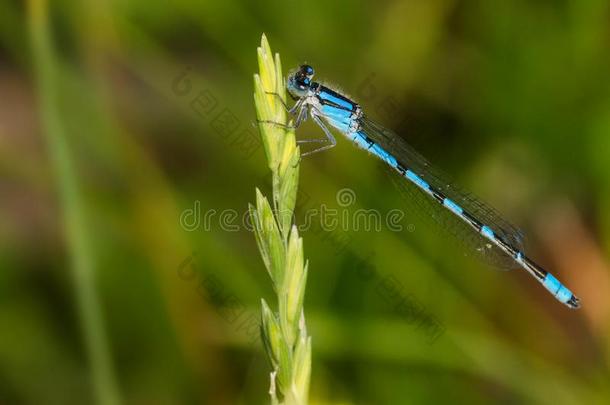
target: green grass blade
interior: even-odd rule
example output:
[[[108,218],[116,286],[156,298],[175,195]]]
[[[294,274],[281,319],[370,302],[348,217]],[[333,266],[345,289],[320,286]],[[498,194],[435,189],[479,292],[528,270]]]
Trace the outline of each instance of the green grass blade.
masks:
[[[109,351],[99,298],[95,284],[95,268],[90,236],[87,231],[83,200],[78,185],[75,164],[66,137],[66,133],[59,110],[59,94],[57,84],[57,70],[58,66],[51,37],[47,4],[45,0],[29,0],[28,8],[30,36],[43,125],[43,131],[54,172],[62,211],[65,234],[70,251],[71,261],[71,272],[74,284],[76,302],[87,352],[91,367],[92,380],[96,401],[102,405],[112,405],[121,403]]]

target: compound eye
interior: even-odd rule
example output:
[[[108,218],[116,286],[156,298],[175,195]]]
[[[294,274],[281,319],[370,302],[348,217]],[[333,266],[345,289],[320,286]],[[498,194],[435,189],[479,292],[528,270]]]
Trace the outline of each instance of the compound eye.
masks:
[[[311,84],[311,82],[309,78],[305,77],[298,80],[298,84],[300,89],[303,90],[308,89]]]
[[[314,68],[309,65],[302,65],[300,68],[301,73],[309,77],[312,77],[314,73]]]

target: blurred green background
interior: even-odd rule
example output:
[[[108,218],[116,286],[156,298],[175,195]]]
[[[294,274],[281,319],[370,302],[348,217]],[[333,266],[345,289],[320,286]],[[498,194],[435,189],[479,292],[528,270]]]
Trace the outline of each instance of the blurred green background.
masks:
[[[480,2],[447,0],[298,2],[262,1],[86,1],[2,0],[0,8],[0,404],[266,404],[269,368],[256,334],[261,296],[274,303],[273,292],[252,235],[240,223],[257,186],[269,192],[266,162],[254,123],[252,74],[256,71],[256,48],[264,31],[286,70],[305,61],[315,66],[318,79],[327,79],[358,100],[368,114],[402,134],[413,145],[465,186],[497,207],[528,233],[528,254],[559,277],[582,299],[583,309],[570,312],[523,272],[492,272],[407,209],[403,232],[344,229],[303,231],[305,251],[310,263],[305,308],[313,344],[312,404],[507,403],[610,403],[609,268],[610,230],[610,3],[601,0]],[[303,223],[305,208],[325,206],[350,213],[361,208],[381,210],[408,207],[374,160],[339,136],[335,150],[302,160],[298,220]],[[441,325],[436,338],[401,309],[406,300]],[[348,186],[356,200],[345,207],[336,194]],[[306,124],[299,137],[318,137],[318,129]]]

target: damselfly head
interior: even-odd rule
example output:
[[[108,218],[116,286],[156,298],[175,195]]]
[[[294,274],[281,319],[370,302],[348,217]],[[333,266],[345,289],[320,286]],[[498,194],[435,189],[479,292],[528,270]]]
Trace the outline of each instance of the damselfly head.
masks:
[[[312,66],[305,64],[304,64],[300,66],[299,71],[300,74],[311,79],[312,78],[314,74],[314,70]]]
[[[311,80],[314,74],[314,69],[310,65],[304,64],[299,67],[295,72],[291,74],[288,78],[287,88],[290,93],[297,97],[301,97],[305,95],[309,89],[311,85]]]

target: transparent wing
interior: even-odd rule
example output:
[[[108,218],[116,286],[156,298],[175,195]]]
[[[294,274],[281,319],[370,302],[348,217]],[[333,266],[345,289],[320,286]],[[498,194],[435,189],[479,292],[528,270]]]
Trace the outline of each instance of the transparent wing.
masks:
[[[362,129],[370,139],[377,143],[396,158],[403,165],[414,172],[434,188],[456,203],[482,223],[490,227],[496,235],[519,251],[523,251],[523,232],[515,226],[506,221],[497,211],[480,200],[473,195],[462,190],[451,181],[450,177],[437,168],[433,167],[427,160],[410,146],[400,137],[391,131],[366,118],[361,118],[361,125]],[[412,183],[395,173],[391,178],[401,194],[425,217],[434,221],[450,234],[471,253],[485,262],[502,269],[510,269],[519,267],[511,257],[478,233],[470,226]]]

